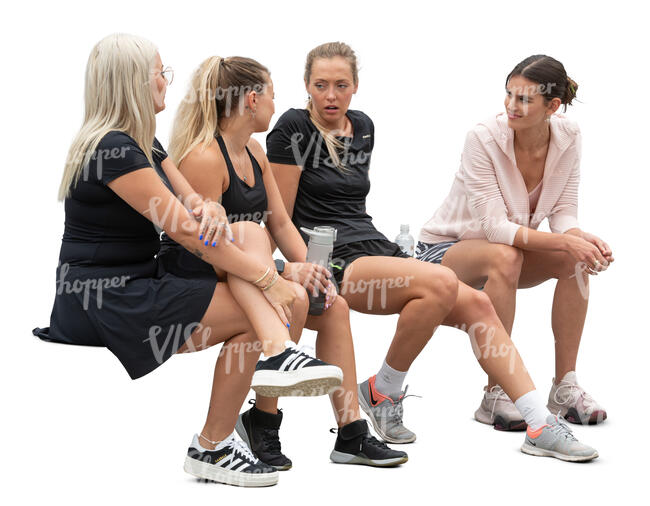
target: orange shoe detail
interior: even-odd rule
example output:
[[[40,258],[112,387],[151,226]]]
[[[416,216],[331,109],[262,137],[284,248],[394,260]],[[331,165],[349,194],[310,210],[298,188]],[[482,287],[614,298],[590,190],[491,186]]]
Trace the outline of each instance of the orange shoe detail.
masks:
[[[536,439],[541,433],[544,428],[548,426],[548,424],[546,424],[535,430],[534,431],[529,427],[531,426],[528,426],[527,431],[527,435],[532,439]]]
[[[370,402],[373,407],[376,406],[382,402],[387,399],[393,404],[395,403],[391,398],[382,394],[377,390],[376,390],[375,386],[376,374],[375,376],[370,377],[368,381]]]

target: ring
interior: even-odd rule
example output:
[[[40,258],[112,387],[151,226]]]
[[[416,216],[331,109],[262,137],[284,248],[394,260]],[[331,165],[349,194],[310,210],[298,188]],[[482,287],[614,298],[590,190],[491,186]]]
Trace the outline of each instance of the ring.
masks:
[[[594,264],[594,268],[595,267],[597,268],[600,264],[600,263],[597,259]]]

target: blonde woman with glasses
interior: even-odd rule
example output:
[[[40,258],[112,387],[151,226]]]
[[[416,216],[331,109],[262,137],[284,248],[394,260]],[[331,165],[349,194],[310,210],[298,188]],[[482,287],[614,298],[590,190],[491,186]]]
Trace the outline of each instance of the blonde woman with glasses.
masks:
[[[300,333],[308,310],[303,288],[278,276],[270,254],[267,236],[259,226],[249,222],[229,226],[222,206],[201,198],[175,167],[155,137],[155,114],[165,109],[165,92],[173,72],[164,66],[154,44],[133,35],[115,34],[102,39],[91,51],[86,72],[84,121],[70,148],[59,192],[65,204],[65,228],[57,271],[57,291],[49,330],[39,334],[55,341],[107,347],[118,358],[133,379],[144,376],[178,353],[195,351],[224,343],[215,367],[210,407],[203,429],[191,441],[184,470],[198,477],[244,486],[272,485],[278,481],[278,471],[256,459],[234,435],[234,426],[243,401],[250,387],[275,395],[317,395],[341,384],[341,370],[298,351],[290,341]],[[169,274],[157,259],[160,229],[215,268],[220,277],[188,280]],[[283,363],[299,361],[301,366],[290,372]]]

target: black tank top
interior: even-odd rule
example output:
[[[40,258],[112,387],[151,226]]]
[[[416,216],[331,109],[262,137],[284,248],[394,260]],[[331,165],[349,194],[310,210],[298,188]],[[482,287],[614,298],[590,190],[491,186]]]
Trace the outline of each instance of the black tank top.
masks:
[[[219,135],[216,139],[220,147],[226,163],[230,181],[228,188],[222,195],[222,205],[228,215],[230,223],[241,221],[253,221],[259,224],[263,219],[268,206],[267,195],[265,190],[261,168],[256,160],[247,147],[246,150],[251,160],[254,174],[254,185],[251,187],[237,175],[226,148],[223,138]]]
[[[222,194],[222,205],[227,213],[230,224],[239,221],[253,221],[259,224],[265,216],[268,204],[261,168],[257,161],[248,149],[246,149],[252,163],[255,181],[252,187],[242,180],[235,171],[223,140],[220,136],[216,138],[226,162],[230,181],[228,189]],[[215,277],[215,271],[211,265],[197,257],[163,233],[159,257],[168,272],[182,278]]]

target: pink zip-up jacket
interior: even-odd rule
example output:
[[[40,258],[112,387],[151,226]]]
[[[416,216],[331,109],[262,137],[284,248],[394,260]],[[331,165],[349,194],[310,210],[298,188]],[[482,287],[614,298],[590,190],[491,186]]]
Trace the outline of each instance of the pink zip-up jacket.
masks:
[[[550,142],[545,163],[541,194],[535,210],[532,216],[529,207],[529,197],[523,177],[517,167],[514,150],[514,132],[507,124],[507,114],[501,113],[479,124],[468,133],[461,158],[461,163],[450,192],[443,203],[421,230],[419,238],[421,242],[430,243],[470,239],[486,239],[492,242],[512,245],[517,231],[522,225],[536,230],[543,219],[548,218],[551,232],[561,233],[578,226],[577,205],[581,148],[581,133],[576,123],[558,114],[550,116]]]

